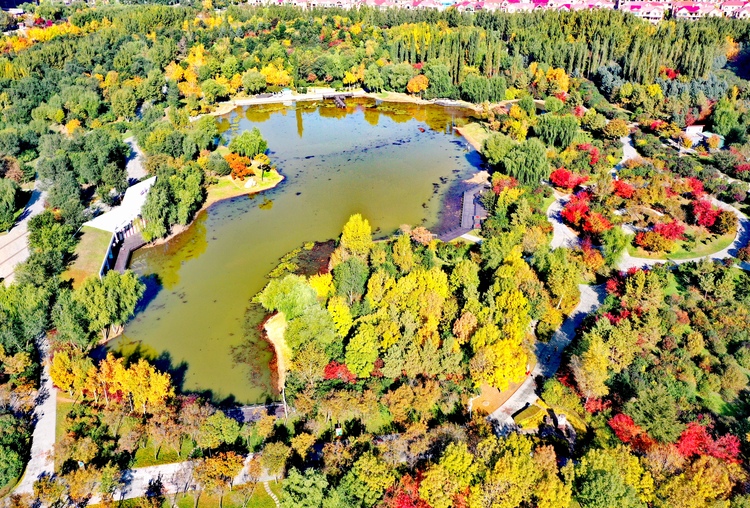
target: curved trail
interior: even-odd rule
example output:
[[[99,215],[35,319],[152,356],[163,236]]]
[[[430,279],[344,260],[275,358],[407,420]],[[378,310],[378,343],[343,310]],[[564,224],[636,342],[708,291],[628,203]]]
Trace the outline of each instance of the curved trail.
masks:
[[[512,417],[516,413],[537,401],[538,397],[535,391],[536,387],[536,377],[541,376],[547,378],[553,376],[559,368],[563,350],[567,347],[575,336],[576,330],[587,315],[598,308],[603,302],[606,295],[603,285],[596,286],[584,285],[579,285],[581,296],[579,303],[562,325],[555,333],[548,343],[537,343],[535,353],[538,359],[538,363],[531,373],[511,397],[488,417],[497,423],[502,431],[509,431],[516,427]]]
[[[41,377],[41,385],[37,399],[38,403],[34,412],[35,425],[32,437],[32,443],[30,453],[30,459],[26,466],[23,477],[14,490],[16,494],[33,494],[33,483],[42,475],[50,475],[54,473],[54,462],[53,457],[56,433],[56,417],[57,409],[56,390],[53,385],[50,375],[50,365],[48,359],[49,343],[46,336],[39,340],[38,346],[43,365],[43,371]]]

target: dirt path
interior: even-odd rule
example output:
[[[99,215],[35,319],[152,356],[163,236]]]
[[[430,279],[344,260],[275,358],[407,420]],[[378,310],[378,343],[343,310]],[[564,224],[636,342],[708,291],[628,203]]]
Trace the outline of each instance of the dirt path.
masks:
[[[287,360],[291,355],[284,339],[284,334],[287,324],[284,314],[279,312],[266,320],[264,327],[266,334],[268,340],[274,348],[278,380],[278,390],[280,394],[284,386],[287,369]]]

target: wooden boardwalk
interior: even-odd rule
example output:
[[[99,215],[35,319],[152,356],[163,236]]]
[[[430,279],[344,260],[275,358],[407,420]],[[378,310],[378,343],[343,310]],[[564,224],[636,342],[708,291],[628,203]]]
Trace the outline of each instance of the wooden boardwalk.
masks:
[[[258,420],[265,415],[274,415],[279,418],[284,417],[284,407],[280,404],[270,404],[266,405],[260,405],[239,407],[227,410],[225,412],[228,417],[232,418],[241,423],[250,423]]]
[[[473,230],[481,227],[481,221],[487,217],[487,213],[480,201],[479,194],[488,187],[485,185],[477,185],[463,192],[462,203],[462,210],[460,227],[453,229],[442,234],[438,237],[441,241],[446,242],[453,240]]]
[[[123,240],[117,254],[114,269],[120,273],[124,273],[128,266],[132,252],[146,244],[140,232],[135,232]]]
[[[337,107],[342,109],[346,108],[346,104],[344,100],[346,98],[353,97],[353,93],[341,93],[337,94],[323,95],[323,100],[333,100]]]

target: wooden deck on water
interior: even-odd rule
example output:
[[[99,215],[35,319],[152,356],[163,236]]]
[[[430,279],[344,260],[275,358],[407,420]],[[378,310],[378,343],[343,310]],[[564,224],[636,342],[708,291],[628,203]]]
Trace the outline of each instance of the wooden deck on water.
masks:
[[[353,93],[342,93],[336,94],[323,95],[323,100],[333,100],[338,108],[346,108],[346,104],[344,99],[348,98],[353,97]]]
[[[485,185],[477,185],[463,192],[462,203],[462,210],[460,227],[446,232],[440,235],[439,239],[444,242],[449,242],[473,230],[481,227],[480,221],[487,217],[487,213],[479,199],[479,194],[488,187]]]
[[[125,238],[122,243],[118,251],[114,267],[114,269],[120,273],[124,273],[128,266],[132,252],[146,244],[140,232],[136,232]]]
[[[269,415],[274,415],[279,418],[284,417],[284,407],[280,404],[270,404],[268,405],[260,405],[239,407],[227,410],[225,412],[228,417],[232,418],[241,423],[250,423],[259,420],[262,416]]]

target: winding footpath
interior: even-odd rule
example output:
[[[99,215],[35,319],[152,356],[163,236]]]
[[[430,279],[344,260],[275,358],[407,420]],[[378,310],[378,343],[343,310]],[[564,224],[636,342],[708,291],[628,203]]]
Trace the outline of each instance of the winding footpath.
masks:
[[[715,198],[711,198],[712,203],[721,209],[730,211],[738,217],[738,229],[734,241],[724,249],[708,255],[676,260],[633,257],[625,249],[617,266],[620,271],[626,271],[632,268],[645,268],[669,262],[678,264],[699,261],[705,258],[713,260],[721,260],[736,256],[739,249],[747,245],[750,240],[750,219],[734,207]],[[579,245],[579,236],[562,221],[561,211],[571,196],[555,191],[555,200],[547,210],[547,217],[553,228],[553,236],[550,245],[553,250],[561,247],[574,248]],[[623,146],[623,157],[613,170],[614,174],[629,160],[641,157],[633,146],[632,137],[628,136],[619,139]],[[750,263],[738,263],[739,267],[745,270],[750,270]]]
[[[531,373],[511,397],[489,416],[498,426],[501,433],[510,431],[517,428],[512,416],[538,401],[536,390],[536,378],[540,376],[548,378],[554,375],[560,366],[562,352],[574,338],[576,330],[586,316],[601,305],[606,295],[603,285],[598,286],[580,285],[581,297],[579,304],[547,344],[537,343],[535,352],[538,362]],[[570,196],[555,191],[555,200],[547,210],[547,217],[553,228],[552,249],[577,247],[579,243],[579,236],[562,221],[561,212]],[[725,210],[731,211],[738,217],[738,230],[734,241],[726,248],[707,256],[672,261],[679,264],[706,258],[716,260],[725,259],[736,255],[737,251],[750,241],[750,220],[737,209],[712,197],[713,204]],[[653,266],[671,260],[632,257],[625,250],[617,269],[624,270]],[[640,157],[633,145],[631,136],[620,138],[623,148],[623,158],[613,170],[615,174],[627,161]],[[750,263],[738,263],[739,268],[750,271]]]
[[[56,415],[57,409],[56,390],[53,385],[50,375],[50,364],[48,360],[49,343],[46,337],[39,340],[38,346],[40,355],[43,360],[43,371],[41,377],[41,387],[37,396],[37,405],[35,409],[33,419],[35,423],[29,460],[23,477],[14,490],[16,494],[33,494],[33,483],[41,476],[54,474],[54,462],[53,458],[56,432]]]
[[[270,488],[268,482],[264,480],[263,484],[265,491],[274,502],[277,508],[281,505],[277,497]]]
[[[587,315],[597,309],[603,303],[606,293],[603,286],[579,285],[581,295],[579,303],[562,325],[554,334],[548,343],[537,342],[535,352],[538,362],[531,373],[511,397],[488,417],[497,424],[501,433],[507,432],[516,428],[513,415],[539,400],[536,392],[536,378],[540,376],[548,378],[554,375],[559,369],[564,348],[568,346],[575,336],[576,330]]]

